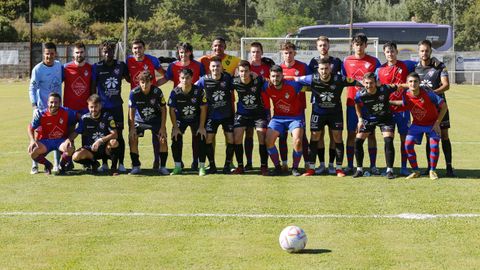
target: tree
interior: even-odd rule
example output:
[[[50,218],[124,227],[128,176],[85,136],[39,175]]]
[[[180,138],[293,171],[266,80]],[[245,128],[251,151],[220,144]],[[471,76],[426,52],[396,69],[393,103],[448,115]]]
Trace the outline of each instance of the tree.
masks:
[[[0,16],[0,40],[4,41],[5,42],[14,42],[18,40],[18,34],[15,28],[11,25],[10,21],[7,17],[3,16]]]
[[[2,16],[7,18],[11,20],[15,19],[20,16],[25,14],[28,13],[28,4],[27,6],[28,1],[20,0],[4,0],[0,1],[0,13]]]
[[[456,50],[480,50],[480,43],[478,42],[480,39],[480,29],[477,24],[480,22],[480,11],[478,7],[480,6],[480,0],[472,1],[472,2],[469,8],[465,10],[457,25],[458,27],[456,33],[457,33],[456,38]]]

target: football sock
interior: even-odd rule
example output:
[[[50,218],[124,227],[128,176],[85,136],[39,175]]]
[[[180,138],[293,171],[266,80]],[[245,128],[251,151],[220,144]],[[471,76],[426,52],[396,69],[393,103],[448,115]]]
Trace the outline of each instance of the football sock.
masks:
[[[395,155],[395,151],[393,141],[393,137],[384,137],[385,146],[384,147],[386,163],[388,168],[393,168],[394,161]]]
[[[261,166],[267,166],[268,160],[268,154],[267,149],[265,144],[259,144],[259,150],[260,154]]]
[[[234,144],[227,143],[226,152],[225,166],[230,166],[231,162],[232,164],[233,156],[235,151],[235,147]],[[242,155],[243,157],[243,154]]]
[[[401,147],[401,166],[402,168],[406,168],[407,166],[407,158],[408,160],[407,153],[405,147],[405,141],[403,141],[403,143],[402,141],[400,145]]]
[[[298,152],[294,150],[292,154],[293,158],[293,162],[292,167],[294,169],[298,169],[298,166],[300,161],[302,157],[302,151]]]
[[[329,148],[329,164],[333,164],[335,160],[336,156],[336,148]]]
[[[357,161],[357,168],[361,168],[363,167],[363,163],[364,153],[363,146],[365,139],[355,138],[355,157]]]
[[[445,159],[448,168],[449,165],[451,168],[452,160],[452,148],[451,143],[449,139],[443,140],[442,138],[442,149],[444,153]]]
[[[123,137],[123,135],[121,131],[119,131],[117,140],[119,143],[118,152],[118,156],[119,162],[120,164],[124,164],[125,148],[125,141]]]
[[[117,169],[118,161],[118,147],[116,148],[112,148],[111,151],[110,155],[111,157],[112,162],[111,165],[111,170],[115,170]]]
[[[353,168],[354,151],[354,146],[348,146],[347,144],[346,148],[347,158],[347,163],[349,168]]]
[[[171,146],[174,162],[182,162],[183,141],[183,137],[182,135],[178,135],[176,138],[172,138],[172,142]]]
[[[202,139],[201,136],[197,136],[199,137],[198,142],[198,157],[199,163],[203,163],[204,165],[206,158],[206,143],[205,139]]]
[[[414,141],[414,137],[408,136],[407,137],[405,143],[405,148],[407,155],[408,160],[412,169],[414,170],[418,170],[418,166],[417,162],[416,153],[414,149],[415,142]]]
[[[205,149],[206,153],[206,157],[208,158],[210,165],[210,166],[215,165],[215,161],[214,154],[213,144],[211,143],[207,143]]]
[[[431,152],[430,146],[430,142],[429,137],[427,137],[426,144],[426,155],[427,161],[431,160],[430,159],[430,150]],[[430,162],[428,162],[427,163],[428,165],[428,169],[430,169]]]
[[[430,170],[435,170],[436,168],[439,157],[439,140],[437,139],[431,138],[429,139],[430,145],[430,152],[429,159],[430,163],[429,164]]]
[[[199,136],[193,136],[193,133],[192,135],[193,139],[192,140],[192,159],[194,162],[198,160],[199,158],[199,144],[200,144],[199,140]]]
[[[164,168],[165,166],[166,168],[166,164],[168,156],[168,152],[161,152],[159,153],[160,159],[160,167]]]
[[[44,165],[48,167],[52,165],[51,162],[50,162],[46,159],[45,154],[42,154],[40,155],[36,158],[33,160],[40,164]]]
[[[305,133],[304,132],[302,139],[302,150],[304,162],[308,163],[309,159],[310,159],[309,152],[309,144],[308,139]]]
[[[314,140],[310,140],[310,156],[309,160],[310,166],[314,168],[315,167],[316,159],[318,151],[317,145],[318,143],[318,141]]]
[[[281,160],[284,161],[288,161],[288,149],[287,142],[288,134],[280,134],[279,141],[279,145]]]
[[[325,161],[325,148],[317,148],[318,158],[319,158],[319,162],[324,163]]]
[[[243,167],[243,144],[235,144],[235,154],[238,165],[238,167]]]
[[[368,149],[370,161],[370,168],[376,167],[377,150],[377,147],[369,147]]]
[[[131,152],[130,151],[130,155],[132,163],[132,167],[136,167],[141,165],[139,159],[139,154]]]
[[[70,161],[71,163],[72,158],[73,157],[69,156],[67,152],[63,152],[61,156],[60,163],[60,165],[63,169]]]
[[[274,145],[272,148],[268,148],[267,151],[275,167],[276,167],[280,166],[279,155],[277,148]]]
[[[251,164],[252,162],[253,150],[254,146],[253,141],[253,137],[245,137],[244,142],[246,161],[247,159],[247,164]]]
[[[159,159],[160,143],[158,136],[152,132],[152,145],[154,157],[154,163],[158,164],[159,163]]]
[[[341,166],[343,162],[344,152],[344,146],[343,142],[341,143],[335,143],[336,160],[337,168],[339,164]]]

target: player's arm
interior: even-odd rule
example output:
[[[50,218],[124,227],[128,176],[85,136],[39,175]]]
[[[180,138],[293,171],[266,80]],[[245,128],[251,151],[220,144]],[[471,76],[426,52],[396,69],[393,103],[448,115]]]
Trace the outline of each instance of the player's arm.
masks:
[[[200,106],[200,124],[197,133],[198,134],[205,139],[206,139],[206,133],[205,124],[207,116],[207,104],[202,104],[204,105]]]
[[[446,113],[447,113],[448,107],[446,103],[442,101],[442,103],[438,106],[440,106],[440,110],[437,119],[434,124],[432,129],[438,134],[442,133],[441,132],[440,124]]]
[[[170,118],[172,125],[172,138],[177,139],[177,136],[181,134],[180,129],[177,123],[176,114],[176,108],[171,106],[170,105],[169,112]]]
[[[161,112],[161,123],[160,127],[159,134],[161,140],[167,138],[166,125],[166,119],[167,111],[165,103],[163,96],[161,97],[162,101],[160,110]]]
[[[362,108],[362,104],[359,98],[357,97],[356,96],[355,103],[355,110],[358,120],[357,126],[358,130],[364,126],[364,122],[362,116],[362,111],[361,113]]]
[[[433,91],[438,94],[442,94],[448,90],[449,90],[450,85],[449,83],[449,79],[448,75],[446,76],[441,76],[441,86]]]
[[[38,82],[36,80],[36,69],[34,69],[31,76],[32,76],[30,81],[29,88],[29,96],[32,107],[35,110],[37,108],[37,104],[38,102],[36,92],[37,94],[37,86]]]
[[[303,76],[293,76],[294,81],[303,85],[307,86],[311,86],[312,82],[312,75],[307,75]]]
[[[129,107],[128,112],[128,119],[129,133],[129,137],[136,137],[136,130],[134,121],[136,110],[134,107]]]

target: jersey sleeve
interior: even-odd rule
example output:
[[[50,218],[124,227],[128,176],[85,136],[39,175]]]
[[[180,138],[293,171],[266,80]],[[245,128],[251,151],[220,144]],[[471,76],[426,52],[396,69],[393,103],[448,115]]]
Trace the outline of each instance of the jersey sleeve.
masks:
[[[199,76],[201,77],[207,74],[206,73],[204,66],[200,63],[198,63],[199,67]]]
[[[96,63],[92,65],[92,71],[91,78],[92,80],[96,80],[97,74],[96,75],[97,71],[97,65]]]
[[[36,94],[38,86],[37,75],[37,68],[34,68],[32,73],[29,88],[29,96],[31,104],[38,104],[37,96]]]
[[[341,82],[343,86],[355,86],[357,85],[357,81],[352,78],[347,77],[343,76],[342,77]]]
[[[202,77],[194,84],[197,86],[201,89],[204,89],[204,77]]]
[[[309,63],[308,66],[309,69],[311,73],[314,73],[315,72],[315,68],[317,64],[317,62],[315,58],[312,58]]]
[[[134,99],[134,91],[130,91],[128,103],[129,108],[132,108],[137,109],[136,103]]]
[[[33,114],[33,116],[31,124],[32,129],[37,129],[41,124],[42,112],[38,109],[36,109]]]
[[[167,70],[165,74],[165,78],[168,80],[172,80],[173,78],[173,69],[174,63],[170,63],[167,68]]]
[[[116,123],[112,115],[108,115],[107,119],[108,123],[108,130],[111,132],[117,129]]]
[[[305,75],[311,75],[312,73],[312,71],[308,65],[304,63]]]
[[[170,94],[168,102],[168,106],[172,108],[176,108],[176,95],[175,90],[172,90]]]
[[[200,106],[208,105],[207,104],[207,98],[206,93],[204,89],[201,89],[201,93],[200,91],[201,95],[200,93],[201,99]]]
[[[356,104],[360,104],[358,105],[363,106],[363,102],[360,95],[360,92],[356,92],[358,93],[356,94],[354,99],[355,103]]]
[[[66,110],[68,117],[68,124],[69,126],[73,126],[78,122],[77,113],[76,111],[66,107],[62,107]]]
[[[160,107],[164,107],[166,104],[165,98],[162,91],[160,90],[162,89],[158,89],[159,95],[158,94],[159,102]]]
[[[443,99],[432,91],[428,91],[427,93],[429,98],[434,105],[438,108],[439,108],[443,105],[444,101]]]
[[[84,125],[83,116],[78,122],[77,126],[75,130],[75,133],[79,134],[83,134],[84,129]]]

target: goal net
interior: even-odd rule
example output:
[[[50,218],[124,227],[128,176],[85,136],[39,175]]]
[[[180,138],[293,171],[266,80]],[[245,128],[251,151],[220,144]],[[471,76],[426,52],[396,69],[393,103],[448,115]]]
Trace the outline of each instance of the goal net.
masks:
[[[295,59],[304,62],[308,64],[312,58],[318,55],[318,52],[316,48],[316,42],[317,38],[276,38],[254,37],[243,37],[241,40],[241,59],[250,59],[249,56],[250,44],[253,42],[260,42],[263,47],[263,56],[270,58],[276,62],[274,63],[281,63],[282,59],[281,58],[280,47],[282,43],[289,41],[295,44],[297,48]],[[351,38],[329,38],[330,46],[329,55],[343,59],[350,54],[351,46]],[[368,37],[368,45],[366,50],[368,54],[373,55],[378,58],[378,37]]]

